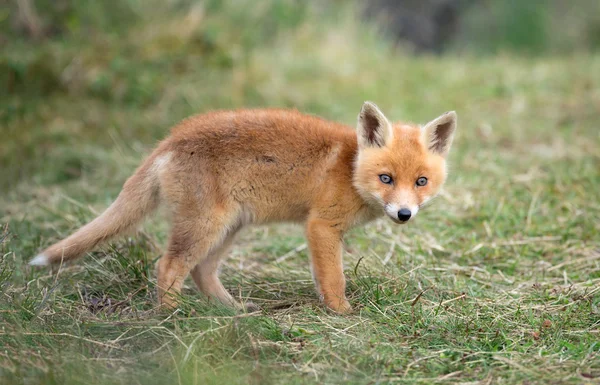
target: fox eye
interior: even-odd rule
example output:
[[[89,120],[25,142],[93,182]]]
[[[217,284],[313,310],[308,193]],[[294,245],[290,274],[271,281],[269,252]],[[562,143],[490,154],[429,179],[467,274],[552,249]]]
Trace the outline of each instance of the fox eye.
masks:
[[[379,174],[379,179],[380,179],[382,183],[387,184],[391,184],[392,182],[392,177],[386,174],[381,174],[380,176]]]
[[[426,185],[428,181],[426,177],[421,177],[417,179],[416,184],[416,185],[421,187]]]

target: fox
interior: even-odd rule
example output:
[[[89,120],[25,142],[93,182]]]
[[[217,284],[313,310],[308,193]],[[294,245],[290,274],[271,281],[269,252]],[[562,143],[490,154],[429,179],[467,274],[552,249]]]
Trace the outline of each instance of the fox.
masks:
[[[229,293],[219,279],[219,266],[236,234],[245,226],[278,222],[295,222],[303,224],[310,255],[310,267],[319,299],[329,309],[338,314],[351,313],[352,307],[346,296],[346,285],[342,257],[344,234],[351,228],[385,216],[397,224],[406,224],[414,218],[423,206],[438,194],[447,177],[447,159],[457,126],[457,114],[453,111],[447,112],[424,125],[390,121],[374,103],[367,101],[362,105],[355,128],[289,109],[248,109],[215,111],[189,117],[173,127],[169,136],[161,142],[128,179],[114,202],[99,216],[66,238],[47,248],[30,261],[30,265],[41,266],[72,261],[102,243],[133,228],[162,203],[167,207],[171,224],[170,237],[165,251],[156,264],[156,283],[160,308],[173,309],[177,307],[184,281],[189,274],[198,288],[205,296],[242,311],[256,305],[250,303],[242,304]]]

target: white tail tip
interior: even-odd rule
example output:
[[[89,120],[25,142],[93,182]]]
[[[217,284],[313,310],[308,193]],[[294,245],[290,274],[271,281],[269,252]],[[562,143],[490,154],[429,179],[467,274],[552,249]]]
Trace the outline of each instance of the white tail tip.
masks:
[[[36,266],[45,266],[49,265],[49,262],[47,256],[43,254],[39,254],[29,262],[29,265]]]

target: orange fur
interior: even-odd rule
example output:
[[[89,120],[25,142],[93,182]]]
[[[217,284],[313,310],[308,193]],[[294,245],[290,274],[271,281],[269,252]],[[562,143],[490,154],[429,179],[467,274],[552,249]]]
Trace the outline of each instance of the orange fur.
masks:
[[[74,259],[95,246],[135,225],[161,201],[167,204],[172,215],[172,231],[167,251],[157,264],[159,299],[167,306],[174,306],[184,280],[190,272],[199,289],[205,294],[231,306],[242,307],[225,289],[218,278],[219,263],[236,233],[243,225],[283,221],[306,222],[306,234],[311,253],[312,269],[319,296],[330,309],[342,313],[350,311],[351,307],[345,296],[345,281],[342,262],[342,237],[353,226],[373,219],[385,213],[398,223],[398,207],[416,208],[435,195],[446,179],[445,160],[456,124],[455,113],[443,115],[424,127],[390,123],[376,106],[367,102],[359,115],[357,133],[346,126],[294,111],[273,109],[259,110],[217,111],[183,120],[128,180],[118,198],[104,213],[69,237],[43,251],[31,264],[45,264]],[[424,186],[416,186],[415,181],[424,175],[430,182]],[[381,174],[390,175],[393,183],[382,183]]]

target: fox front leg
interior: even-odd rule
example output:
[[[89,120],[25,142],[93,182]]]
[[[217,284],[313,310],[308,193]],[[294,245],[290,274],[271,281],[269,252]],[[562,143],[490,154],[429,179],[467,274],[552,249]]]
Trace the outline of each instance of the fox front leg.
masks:
[[[346,282],[343,271],[342,256],[342,233],[338,228],[335,223],[327,220],[317,219],[310,219],[307,224],[307,237],[311,254],[311,260],[313,276],[318,294],[328,308],[338,313],[343,314],[350,312],[352,308],[345,295]]]

